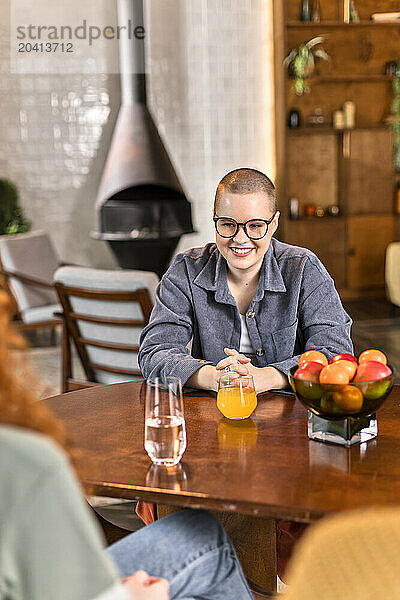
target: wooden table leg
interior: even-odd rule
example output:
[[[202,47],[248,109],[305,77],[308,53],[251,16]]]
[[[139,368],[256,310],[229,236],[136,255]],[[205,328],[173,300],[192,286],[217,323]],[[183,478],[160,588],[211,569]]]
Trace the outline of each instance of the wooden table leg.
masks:
[[[276,591],[277,572],[276,567],[276,520],[263,517],[257,517],[229,512],[210,511],[217,517],[228,534],[234,546],[246,577],[254,591],[267,597]],[[176,511],[180,508],[157,504],[157,512],[159,518]]]
[[[276,523],[274,519],[224,512],[214,512],[226,530],[236,550],[244,572],[254,591],[266,594],[276,591],[277,572],[276,555]]]

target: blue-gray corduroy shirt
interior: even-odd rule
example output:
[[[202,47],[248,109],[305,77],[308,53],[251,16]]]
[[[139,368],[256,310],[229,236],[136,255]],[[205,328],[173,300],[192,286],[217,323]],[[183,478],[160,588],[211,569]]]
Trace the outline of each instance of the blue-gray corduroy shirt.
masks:
[[[239,310],[229,288],[227,278],[227,264],[214,243],[202,248],[196,248],[177,255],[158,286],[155,305],[148,324],[143,330],[140,341],[139,364],[145,378],[172,376],[179,377],[183,384],[204,364],[216,364],[225,357],[224,347],[239,349],[241,330]],[[246,313],[246,321],[250,339],[256,355],[253,361],[259,367],[272,366],[286,374],[292,366],[296,365],[300,354],[307,350],[316,349],[322,351],[329,358],[339,353],[354,353],[350,337],[351,319],[344,310],[332,279],[319,259],[310,250],[286,244],[273,238],[264,257],[257,291]],[[190,353],[186,346],[192,341]]]

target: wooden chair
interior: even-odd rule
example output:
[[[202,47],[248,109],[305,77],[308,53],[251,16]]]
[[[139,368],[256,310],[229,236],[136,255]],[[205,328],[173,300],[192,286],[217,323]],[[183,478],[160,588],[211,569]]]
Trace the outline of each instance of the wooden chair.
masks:
[[[53,276],[60,263],[54,248],[48,235],[42,231],[34,231],[28,233],[9,236],[0,236],[0,273],[3,277],[3,286],[10,296],[15,308],[15,326],[23,332],[43,328],[51,328],[53,336],[56,327],[62,324],[60,318],[55,317],[54,313],[60,310],[53,284]]]
[[[152,309],[155,291],[158,281],[157,275],[149,272],[125,270],[121,271],[96,269],[79,267],[61,267],[54,275],[55,287],[63,310],[62,375],[62,391],[64,392],[95,385],[126,381],[142,377],[137,360],[140,333],[148,321]],[[83,367],[87,380],[80,380],[73,377],[71,347],[73,342]]]

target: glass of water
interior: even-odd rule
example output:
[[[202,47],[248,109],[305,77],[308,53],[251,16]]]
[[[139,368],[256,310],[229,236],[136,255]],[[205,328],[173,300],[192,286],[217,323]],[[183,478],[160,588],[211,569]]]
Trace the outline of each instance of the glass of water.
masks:
[[[180,379],[173,377],[157,378],[146,381],[145,440],[145,449],[154,464],[169,466],[178,464],[186,448],[186,431],[183,410],[182,387]]]

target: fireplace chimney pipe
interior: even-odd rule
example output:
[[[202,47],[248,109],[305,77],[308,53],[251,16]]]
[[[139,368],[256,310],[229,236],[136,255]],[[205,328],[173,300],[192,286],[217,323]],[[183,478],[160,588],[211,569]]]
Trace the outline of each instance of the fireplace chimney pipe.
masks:
[[[123,33],[120,35],[119,52],[119,56],[121,79],[121,103],[125,105],[130,105],[136,102],[146,104],[145,55],[145,42],[143,4],[142,0],[118,0],[118,24]],[[126,33],[126,27],[133,36],[136,28],[143,27],[143,35],[141,31],[136,38],[132,41]]]

